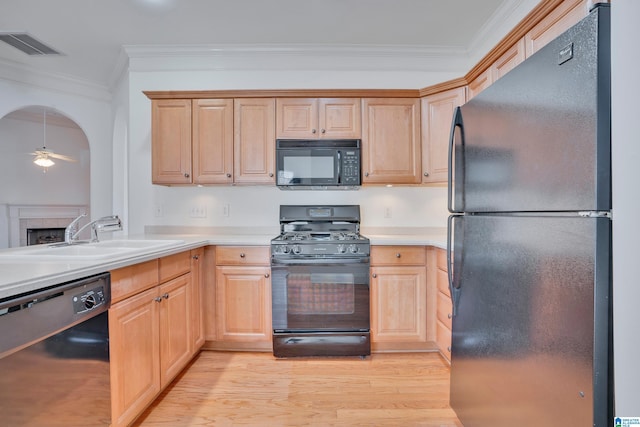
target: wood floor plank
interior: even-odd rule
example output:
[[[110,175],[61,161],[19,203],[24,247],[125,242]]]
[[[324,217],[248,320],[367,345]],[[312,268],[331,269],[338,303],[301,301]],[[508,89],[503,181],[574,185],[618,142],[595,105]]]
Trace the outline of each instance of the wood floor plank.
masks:
[[[448,404],[449,386],[449,367],[437,353],[407,353],[375,354],[365,359],[349,358],[276,359],[269,353],[240,353],[203,351],[185,372],[179,376],[134,425],[139,427],[268,426],[351,427],[356,426],[463,427]]]

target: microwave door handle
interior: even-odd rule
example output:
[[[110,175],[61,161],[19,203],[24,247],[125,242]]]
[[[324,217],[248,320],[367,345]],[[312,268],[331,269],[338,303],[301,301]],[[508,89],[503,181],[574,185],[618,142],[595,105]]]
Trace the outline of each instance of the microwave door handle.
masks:
[[[341,179],[342,179],[341,166],[342,165],[341,160],[341,151],[339,150],[336,151],[337,165],[337,176],[338,180],[337,184],[342,184]]]

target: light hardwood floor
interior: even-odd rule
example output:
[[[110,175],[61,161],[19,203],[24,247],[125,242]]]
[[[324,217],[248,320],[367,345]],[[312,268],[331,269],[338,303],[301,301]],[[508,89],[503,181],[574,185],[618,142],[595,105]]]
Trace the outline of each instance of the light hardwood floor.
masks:
[[[342,426],[463,427],[448,404],[449,367],[437,353],[413,353],[375,354],[365,359],[355,358],[328,358],[276,359],[269,353],[242,353],[203,351],[192,364],[156,401],[133,425],[141,427],[224,426]]]

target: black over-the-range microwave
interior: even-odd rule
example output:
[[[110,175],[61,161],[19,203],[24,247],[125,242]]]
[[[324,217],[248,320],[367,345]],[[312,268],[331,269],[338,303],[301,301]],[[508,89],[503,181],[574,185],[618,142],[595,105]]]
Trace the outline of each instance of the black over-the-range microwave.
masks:
[[[290,140],[278,139],[276,143],[276,185],[282,189],[357,189],[361,184],[361,143],[360,139],[326,140]]]

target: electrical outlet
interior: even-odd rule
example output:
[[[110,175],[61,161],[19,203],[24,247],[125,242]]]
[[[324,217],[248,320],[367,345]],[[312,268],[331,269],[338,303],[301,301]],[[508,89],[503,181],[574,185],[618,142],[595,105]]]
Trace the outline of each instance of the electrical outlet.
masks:
[[[195,218],[206,218],[207,215],[205,206],[195,206],[190,209],[190,217]]]
[[[162,205],[155,205],[154,210],[154,217],[163,217],[163,209]]]
[[[384,218],[392,218],[392,211],[391,207],[388,206],[384,208]]]
[[[230,205],[228,204],[224,204],[222,207],[221,212],[221,216],[225,217],[229,217],[230,213]]]

